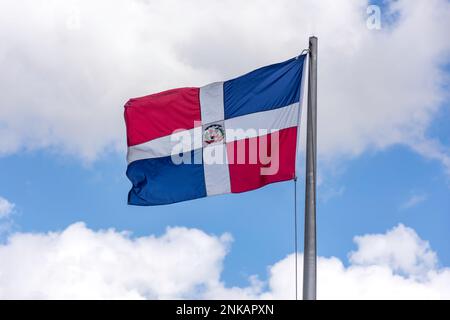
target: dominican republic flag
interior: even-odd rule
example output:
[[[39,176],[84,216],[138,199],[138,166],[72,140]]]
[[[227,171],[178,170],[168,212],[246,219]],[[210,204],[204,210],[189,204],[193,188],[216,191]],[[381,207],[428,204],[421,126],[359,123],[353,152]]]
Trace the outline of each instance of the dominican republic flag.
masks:
[[[243,192],[253,190],[271,183],[294,179],[298,129],[301,112],[301,88],[306,54],[280,63],[266,66],[234,79],[223,82],[216,82],[199,88],[195,87],[174,89],[138,98],[132,98],[125,104],[125,115],[128,149],[127,158],[128,164],[127,175],[133,185],[128,196],[128,203],[134,205],[162,205],[214,195]]]

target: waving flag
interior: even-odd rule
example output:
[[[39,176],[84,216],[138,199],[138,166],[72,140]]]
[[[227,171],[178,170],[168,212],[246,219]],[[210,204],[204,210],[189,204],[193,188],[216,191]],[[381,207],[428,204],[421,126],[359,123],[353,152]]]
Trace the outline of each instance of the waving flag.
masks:
[[[217,82],[198,88],[185,88],[175,89],[143,97],[130,99],[125,106],[125,115],[128,149],[127,159],[128,163],[127,175],[132,184],[127,203],[134,205],[154,205],[167,204],[214,195],[250,191],[271,183],[294,179],[298,127],[300,116],[300,97],[305,54],[284,62],[264,67],[237,78],[223,82]]]

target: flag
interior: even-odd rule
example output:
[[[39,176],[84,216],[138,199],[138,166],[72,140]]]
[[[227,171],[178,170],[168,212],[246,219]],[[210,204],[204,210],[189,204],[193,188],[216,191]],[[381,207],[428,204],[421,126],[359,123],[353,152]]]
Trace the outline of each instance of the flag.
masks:
[[[128,203],[134,205],[157,205],[174,203],[214,195],[245,192],[259,188],[271,183],[294,179],[298,129],[301,111],[301,87],[306,54],[286,61],[263,67],[231,80],[212,83],[202,87],[178,88],[142,97],[130,99],[126,104],[124,113],[126,125],[128,150],[127,155],[127,176],[133,185],[128,196]]]

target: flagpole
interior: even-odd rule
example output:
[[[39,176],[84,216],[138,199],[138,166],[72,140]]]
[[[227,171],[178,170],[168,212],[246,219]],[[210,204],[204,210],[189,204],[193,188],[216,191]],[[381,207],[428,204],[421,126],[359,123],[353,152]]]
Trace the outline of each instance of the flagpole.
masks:
[[[308,88],[307,131],[306,169],[305,209],[305,227],[304,250],[303,289],[303,300],[316,300],[316,263],[317,259],[316,242],[316,152],[317,148],[316,144],[317,138],[317,47],[318,41],[317,37],[313,36],[309,38],[309,65]]]

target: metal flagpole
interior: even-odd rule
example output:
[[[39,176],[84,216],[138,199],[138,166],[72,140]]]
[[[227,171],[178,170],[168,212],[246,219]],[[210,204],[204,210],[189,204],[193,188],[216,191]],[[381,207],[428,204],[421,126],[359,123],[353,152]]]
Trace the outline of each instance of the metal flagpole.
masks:
[[[317,119],[317,46],[318,38],[314,36],[309,38],[309,65],[308,88],[307,131],[306,169],[305,212],[304,264],[303,275],[303,300],[316,300],[316,205],[316,161]]]

